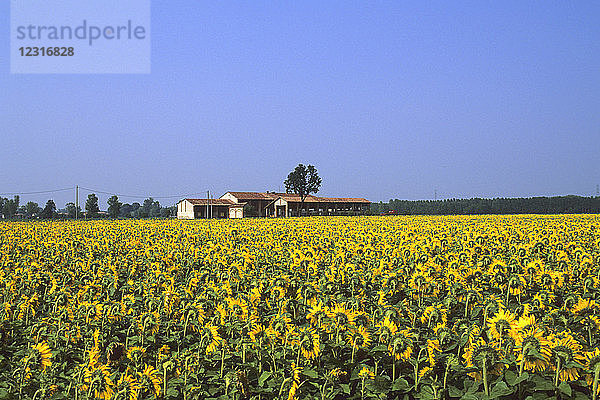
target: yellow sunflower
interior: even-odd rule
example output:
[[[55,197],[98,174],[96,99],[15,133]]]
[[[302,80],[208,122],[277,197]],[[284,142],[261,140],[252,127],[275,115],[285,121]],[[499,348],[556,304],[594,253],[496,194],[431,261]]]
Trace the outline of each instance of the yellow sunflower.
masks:
[[[124,373],[120,378],[117,383],[116,388],[116,393],[123,393],[125,399],[132,400],[137,400],[140,392],[141,386],[138,380],[133,376],[128,373]]]
[[[394,322],[389,319],[389,316],[386,316],[383,321],[377,324],[378,332],[380,341],[388,341],[395,335],[398,330],[397,326]]]
[[[413,352],[413,343],[412,339],[408,330],[401,330],[394,336],[392,338],[388,346],[388,350],[391,356],[398,360],[408,361],[411,357]]]
[[[102,399],[107,400],[111,399],[114,394],[114,384],[110,377],[111,374],[107,365],[98,365],[98,366],[86,369],[84,375],[84,384],[82,388],[85,391],[92,391],[96,399]]]
[[[510,294],[516,296],[521,294],[524,293],[527,283],[524,277],[520,275],[514,274],[509,277],[508,282],[508,289]]]
[[[157,397],[159,397],[161,392],[161,386],[162,380],[159,372],[155,368],[150,365],[146,365],[144,369],[139,375],[140,388],[143,393],[149,392],[153,393]]]
[[[311,325],[319,325],[322,317],[326,314],[326,310],[322,303],[323,302],[312,301],[312,303],[306,318],[310,321]]]
[[[441,352],[442,350],[440,346],[440,343],[438,339],[432,340],[427,339],[427,348],[428,358],[430,365],[430,367],[434,367],[436,363],[437,358]]]
[[[371,336],[367,329],[362,326],[357,327],[359,328],[351,328],[347,334],[347,339],[351,347],[367,347],[371,342]]]
[[[218,332],[218,327],[217,327],[209,323],[204,326],[204,332],[208,339],[208,344],[206,348],[206,354],[212,353],[212,352],[216,351],[223,341]]]
[[[501,340],[507,337],[516,325],[515,319],[514,315],[504,309],[502,309],[489,320],[488,325],[490,335],[497,340]]]
[[[481,380],[483,376],[483,370],[485,369],[487,374],[499,375],[502,371],[503,365],[499,360],[503,359],[501,349],[493,342],[488,343],[481,337],[467,346],[463,355],[467,368],[477,368],[478,371],[467,373],[472,377],[478,380]]]
[[[300,347],[302,353],[305,358],[310,360],[315,358],[319,355],[320,351],[320,339],[316,329],[312,328],[300,328],[298,335],[298,343]]]
[[[248,306],[245,300],[230,297],[226,299],[228,304],[229,309],[232,315],[236,316],[240,321],[246,321],[248,317]]]
[[[600,394],[600,386],[594,379],[594,375],[600,375],[600,348],[595,348],[594,350],[585,353],[585,365],[587,369],[593,373],[591,374],[586,374],[585,378],[587,383],[590,387],[593,386],[592,393],[595,389],[596,394]]]
[[[49,346],[46,342],[40,342],[32,347],[29,358],[28,362],[31,368],[35,368],[39,369],[44,373],[46,369],[52,365],[51,357],[52,359],[52,354],[51,350]]]
[[[567,333],[562,335],[562,337],[554,336],[550,336],[552,357],[551,358],[551,366],[558,374],[558,379],[561,381],[576,381],[579,377],[579,370],[584,362],[585,358],[582,352],[582,346],[569,334]]]
[[[364,379],[371,378],[369,379],[373,379],[375,376],[374,372],[370,370],[367,366],[363,366],[363,367],[361,370],[358,374],[358,376]]]
[[[513,326],[511,333],[511,336],[516,339],[518,333],[526,330],[532,328],[537,328],[535,315],[531,314],[525,312],[516,322]]]
[[[256,344],[260,344],[267,340],[266,330],[265,327],[261,324],[256,324],[252,327],[254,328],[248,332],[248,334],[252,342]]]
[[[287,400],[292,400],[295,398],[298,387],[299,389],[300,383],[300,374],[302,370],[302,368],[298,366],[294,363],[292,363],[292,377],[291,375],[292,383],[290,389],[288,393],[288,397]]]
[[[132,361],[137,363],[138,362],[139,362],[145,357],[146,349],[142,347],[138,346],[134,346],[127,349],[127,358]]]
[[[148,333],[153,334],[157,334],[159,330],[160,326],[160,315],[155,311],[151,312],[147,312],[141,315],[138,320],[138,328],[141,333],[144,334]]]
[[[578,302],[571,310],[575,315],[582,316],[586,316],[592,314],[597,307],[597,303],[592,299],[587,299],[579,298]]]
[[[521,365],[523,369],[535,372],[540,372],[544,370],[548,367],[552,353],[551,352],[551,343],[548,339],[544,337],[542,329],[534,327],[531,327],[517,333],[515,339],[515,352],[517,356],[516,362]]]
[[[332,319],[335,325],[338,329],[342,328],[347,329],[350,325],[354,324],[354,320],[356,316],[356,314],[353,310],[346,308],[345,304],[335,303],[333,308],[330,308],[327,314],[330,319]]]

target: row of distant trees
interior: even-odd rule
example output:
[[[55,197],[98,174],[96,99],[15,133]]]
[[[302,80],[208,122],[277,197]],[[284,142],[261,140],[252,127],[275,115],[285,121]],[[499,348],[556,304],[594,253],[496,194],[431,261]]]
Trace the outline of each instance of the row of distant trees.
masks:
[[[31,218],[51,219],[59,217],[64,218],[75,218],[78,216],[82,218],[99,218],[103,217],[118,218],[156,218],[161,217],[166,218],[176,215],[176,206],[166,207],[162,207],[159,202],[151,198],[146,198],[142,204],[135,202],[130,204],[120,202],[118,196],[114,195],[108,199],[107,203],[108,207],[107,212],[101,212],[98,203],[98,197],[93,193],[88,195],[85,205],[85,214],[79,206],[72,202],[66,204],[64,210],[57,210],[55,202],[51,199],[47,201],[44,207],[40,207],[36,202],[29,201],[24,205],[20,205],[20,196],[15,196],[11,199],[0,197],[0,214],[4,219],[23,218],[33,219]]]
[[[425,200],[412,201],[408,200],[391,200],[387,203],[372,203],[371,208],[371,214],[425,215],[453,215],[476,214],[555,214],[578,213],[600,213],[600,197],[585,197],[571,196],[518,198],[503,198],[485,199],[481,198],[463,199]]]

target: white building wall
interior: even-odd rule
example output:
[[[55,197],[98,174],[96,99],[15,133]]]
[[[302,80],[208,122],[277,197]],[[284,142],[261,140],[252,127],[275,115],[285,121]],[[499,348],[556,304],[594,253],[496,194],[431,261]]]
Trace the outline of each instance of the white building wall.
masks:
[[[177,209],[177,218],[180,219],[194,219],[194,208],[193,204],[186,200],[185,200],[178,202]]]
[[[231,219],[238,218],[243,218],[243,208],[241,207],[230,207],[229,210],[229,218],[233,218]]]
[[[284,215],[285,217],[289,216],[289,210],[288,203],[286,200],[279,198],[281,199],[276,200],[276,201],[274,204],[275,215],[277,216],[277,206],[284,206],[285,208]]]
[[[219,198],[222,199],[227,199],[232,201],[236,203],[238,203],[239,202],[237,198],[230,193],[228,192],[226,193]]]

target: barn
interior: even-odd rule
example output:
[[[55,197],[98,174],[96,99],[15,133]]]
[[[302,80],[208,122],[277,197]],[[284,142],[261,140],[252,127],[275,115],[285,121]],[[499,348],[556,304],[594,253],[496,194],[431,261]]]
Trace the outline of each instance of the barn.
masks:
[[[234,202],[227,199],[184,199],[177,203],[177,219],[184,219],[215,218],[243,218],[243,211],[244,203]]]
[[[207,218],[222,218],[263,217],[288,217],[300,215],[366,215],[369,211],[371,202],[363,198],[348,198],[307,196],[302,204],[301,198],[298,194],[269,192],[227,192],[218,199],[184,199],[179,202],[177,215],[179,219]]]

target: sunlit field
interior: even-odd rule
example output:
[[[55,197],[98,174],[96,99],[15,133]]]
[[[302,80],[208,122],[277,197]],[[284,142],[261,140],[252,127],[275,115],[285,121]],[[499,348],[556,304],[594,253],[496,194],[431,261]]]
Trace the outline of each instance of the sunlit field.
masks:
[[[600,216],[563,216],[391,217],[328,217],[194,221],[0,222],[1,307],[0,344],[0,399],[314,399],[493,399],[596,398],[600,371],[600,303],[595,302],[600,291]]]

